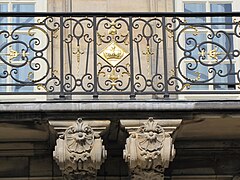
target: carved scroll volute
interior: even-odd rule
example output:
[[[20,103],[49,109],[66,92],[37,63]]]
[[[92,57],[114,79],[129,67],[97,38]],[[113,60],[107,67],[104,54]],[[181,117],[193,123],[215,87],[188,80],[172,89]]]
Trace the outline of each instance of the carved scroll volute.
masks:
[[[130,171],[131,169],[133,179],[146,179],[153,180],[157,179],[159,180],[164,179],[164,174],[163,176],[164,168],[168,167],[169,163],[173,158],[175,153],[174,149],[172,145],[172,139],[169,134],[165,133],[164,129],[156,122],[154,122],[153,118],[149,118],[148,121],[135,132],[132,133],[126,142],[124,153],[124,159],[129,163]]]
[[[79,178],[80,177],[90,179],[95,177],[97,173],[97,169],[100,169],[101,164],[103,163],[106,157],[106,151],[103,145],[102,146],[102,141],[99,135],[94,134],[92,128],[85,123],[80,119],[75,123],[75,124],[66,129],[65,133],[58,139],[57,138],[57,143],[55,147],[55,151],[53,152],[53,156],[59,166],[65,177],[69,177],[70,180],[75,177]]]

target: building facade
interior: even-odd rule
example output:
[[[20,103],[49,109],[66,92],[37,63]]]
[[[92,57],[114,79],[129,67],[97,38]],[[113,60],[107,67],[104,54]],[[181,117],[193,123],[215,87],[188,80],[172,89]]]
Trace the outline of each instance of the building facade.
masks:
[[[239,125],[240,111],[239,93],[240,75],[239,51],[240,27],[240,6],[237,0],[136,0],[132,1],[122,0],[118,1],[110,0],[0,0],[0,180],[89,179],[140,179],[159,180],[163,179],[200,180],[240,180],[240,136]]]

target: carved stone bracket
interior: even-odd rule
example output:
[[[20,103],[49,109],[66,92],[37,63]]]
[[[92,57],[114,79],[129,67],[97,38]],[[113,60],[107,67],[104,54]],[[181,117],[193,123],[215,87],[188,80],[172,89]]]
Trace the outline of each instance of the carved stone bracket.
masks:
[[[172,133],[174,128],[170,131],[166,127],[165,129],[157,122],[152,119],[154,118],[149,118],[147,122],[146,122],[135,131],[130,133],[130,137],[127,139],[124,152],[124,159],[129,163],[129,167],[131,171],[133,179],[144,180],[148,179],[149,180],[164,180],[164,169],[168,167],[170,161],[172,161],[175,155],[175,150],[172,141],[171,133]],[[175,120],[175,128],[182,122],[179,119],[177,124]]]
[[[104,161],[107,156],[107,152],[102,144],[102,140],[98,134],[94,133],[93,129],[86,123],[79,118],[72,126],[68,127],[62,135],[58,139],[55,147],[55,151],[53,152],[53,156],[60,168],[63,174],[66,179],[95,179],[97,172],[101,165]]]

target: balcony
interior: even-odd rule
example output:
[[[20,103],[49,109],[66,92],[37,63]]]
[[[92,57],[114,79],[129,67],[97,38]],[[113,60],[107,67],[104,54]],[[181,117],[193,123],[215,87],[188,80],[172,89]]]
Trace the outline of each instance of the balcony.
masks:
[[[0,97],[8,97],[12,95],[19,97],[23,95],[32,96],[40,95],[42,97],[63,99],[69,97],[73,99],[141,99],[166,99],[171,98],[180,99],[189,96],[195,96],[211,98],[219,98],[218,94],[229,99],[236,99],[240,93],[240,65],[239,60],[240,50],[240,23],[239,13],[193,13],[189,14],[183,13],[1,13],[0,30]]]

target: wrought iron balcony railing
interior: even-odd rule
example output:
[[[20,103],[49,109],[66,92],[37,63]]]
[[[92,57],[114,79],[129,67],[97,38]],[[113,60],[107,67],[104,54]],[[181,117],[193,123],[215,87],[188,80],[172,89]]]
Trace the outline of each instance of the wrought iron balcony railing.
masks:
[[[70,95],[87,95],[96,98],[102,95],[126,95],[133,99],[137,96],[144,95],[156,95],[167,98],[173,94],[239,94],[240,78],[240,64],[239,60],[240,50],[240,22],[239,13],[194,13],[190,14],[182,13],[0,13],[0,95],[56,95],[63,97]]]

